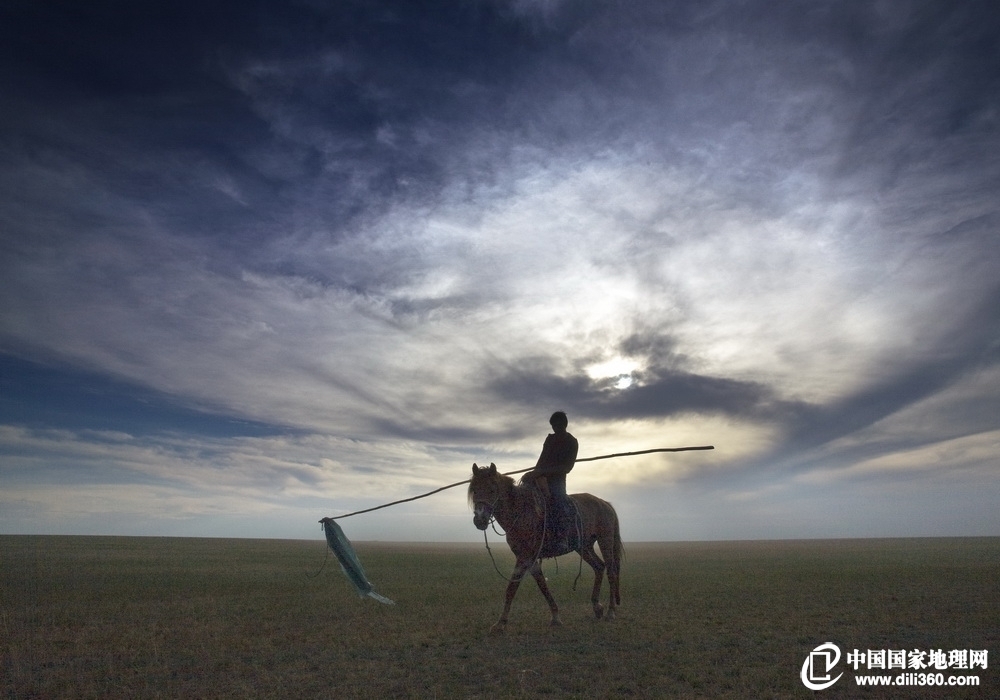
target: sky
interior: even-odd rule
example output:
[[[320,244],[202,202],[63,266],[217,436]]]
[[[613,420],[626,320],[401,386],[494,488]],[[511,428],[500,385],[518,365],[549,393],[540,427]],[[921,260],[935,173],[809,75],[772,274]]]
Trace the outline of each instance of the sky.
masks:
[[[0,7],[0,533],[322,538],[317,520],[430,491],[470,476],[473,462],[509,471],[534,465],[554,410],[566,410],[582,457],[666,447],[714,445],[715,449],[580,463],[569,476],[569,490],[595,493],[616,505],[625,541],[1000,535],[1000,8],[993,2],[558,1],[22,2]],[[351,540],[479,542],[463,486],[424,499],[339,521]]]

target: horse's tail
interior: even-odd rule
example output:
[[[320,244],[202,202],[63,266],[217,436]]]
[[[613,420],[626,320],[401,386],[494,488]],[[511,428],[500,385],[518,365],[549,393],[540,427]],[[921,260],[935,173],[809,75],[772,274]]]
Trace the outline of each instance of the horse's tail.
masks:
[[[619,522],[615,513],[614,522],[614,532],[613,561],[611,564],[616,575],[616,584],[620,583],[621,567],[621,562],[623,561],[625,554],[623,543],[621,538]],[[620,585],[615,585],[612,592],[615,597],[615,605],[621,605]]]

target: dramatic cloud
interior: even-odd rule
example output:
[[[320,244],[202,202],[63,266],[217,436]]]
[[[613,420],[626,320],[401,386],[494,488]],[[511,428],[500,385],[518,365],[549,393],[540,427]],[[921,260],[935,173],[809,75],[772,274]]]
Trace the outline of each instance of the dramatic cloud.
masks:
[[[716,451],[581,465],[570,484],[614,499],[631,539],[906,534],[997,534],[1000,337],[1000,13],[988,3],[838,3],[782,9],[770,3],[535,3],[483,0],[469,3],[303,3],[281,4],[21,6],[0,10],[0,247],[0,530],[312,536],[317,517],[411,495],[464,478],[476,460],[511,469],[531,466],[553,409],[566,409],[585,456],[681,444],[716,444]],[[352,521],[352,538],[461,539],[474,536],[460,493]]]

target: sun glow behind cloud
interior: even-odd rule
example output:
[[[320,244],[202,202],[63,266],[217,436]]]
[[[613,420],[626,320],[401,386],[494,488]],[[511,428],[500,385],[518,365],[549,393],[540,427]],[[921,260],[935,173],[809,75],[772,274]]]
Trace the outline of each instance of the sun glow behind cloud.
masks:
[[[587,367],[586,372],[593,379],[604,379],[608,378],[616,380],[613,385],[618,390],[626,389],[633,384],[633,373],[640,368],[639,363],[633,359],[624,358],[617,356]]]

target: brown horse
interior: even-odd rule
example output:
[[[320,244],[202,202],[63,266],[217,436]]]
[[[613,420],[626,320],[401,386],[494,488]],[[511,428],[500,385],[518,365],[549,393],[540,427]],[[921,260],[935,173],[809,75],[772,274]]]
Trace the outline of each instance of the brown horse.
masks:
[[[503,613],[490,630],[494,634],[504,632],[511,605],[524,574],[529,570],[550,607],[552,625],[560,625],[557,605],[549,590],[541,568],[541,558],[555,556],[553,552],[544,550],[544,515],[538,512],[534,491],[526,486],[516,485],[513,478],[499,473],[494,463],[483,469],[473,463],[468,495],[474,510],[474,525],[484,531],[494,517],[506,533],[507,543],[516,557],[516,564],[508,585]],[[614,619],[616,606],[620,605],[619,581],[621,562],[624,554],[617,515],[611,504],[590,494],[584,493],[570,495],[578,514],[579,535],[576,550],[593,569],[595,576],[591,599],[596,618],[604,616],[604,609],[599,600],[603,577],[606,569],[610,590],[607,619]],[[593,547],[595,542],[599,544],[604,560],[598,557]]]

